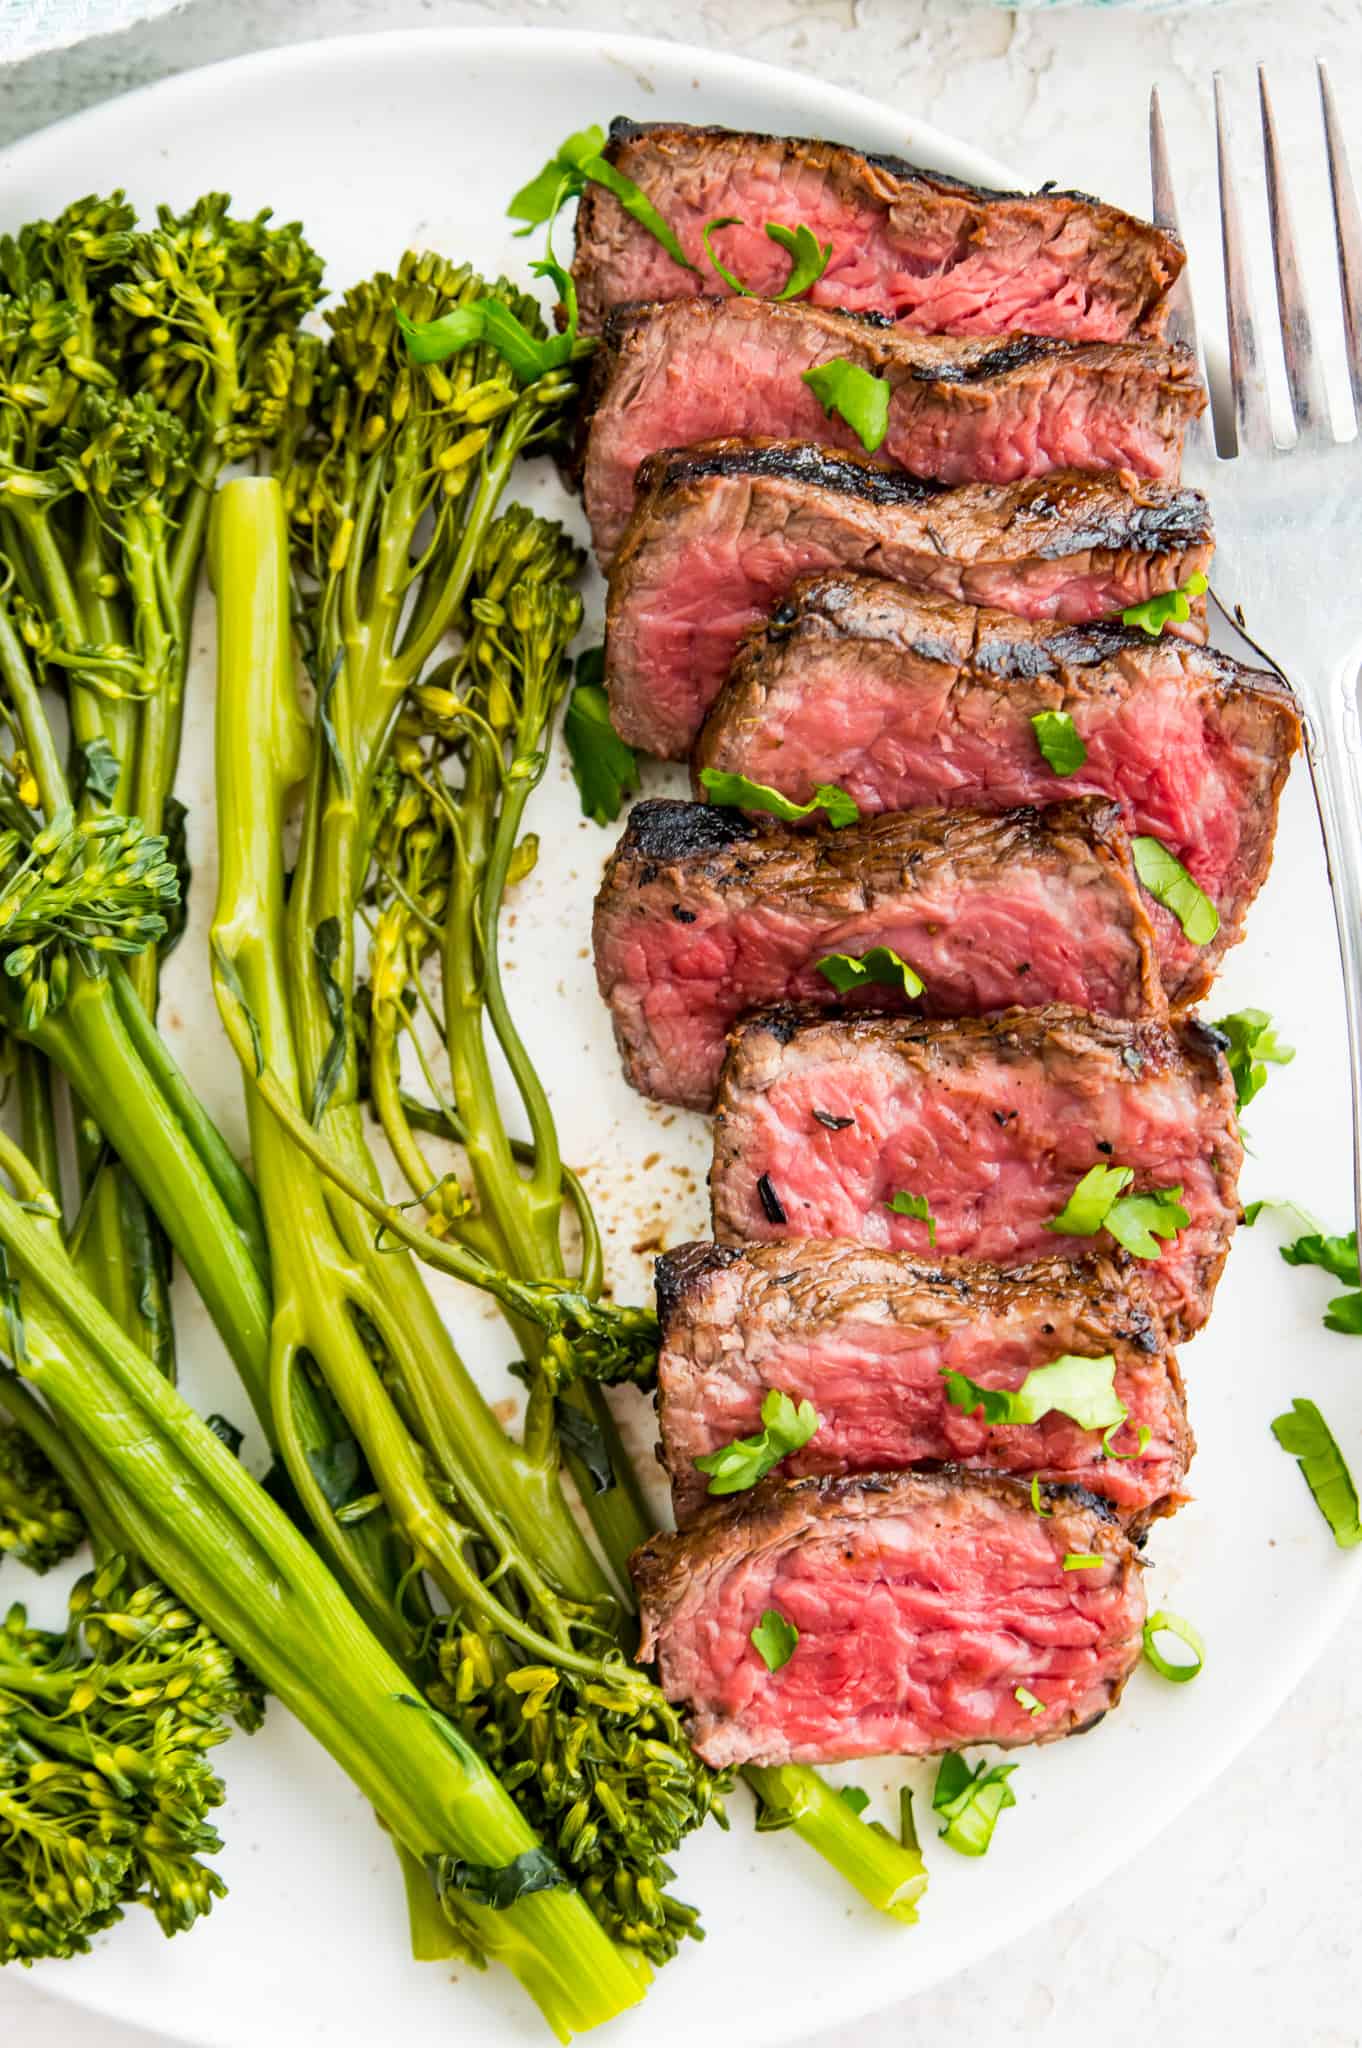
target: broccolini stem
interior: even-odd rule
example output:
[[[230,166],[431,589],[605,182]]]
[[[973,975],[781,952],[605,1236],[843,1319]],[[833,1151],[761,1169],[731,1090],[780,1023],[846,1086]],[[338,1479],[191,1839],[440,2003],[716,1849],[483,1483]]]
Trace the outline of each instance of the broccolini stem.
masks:
[[[742,1773],[761,1802],[769,1824],[790,1825],[876,1909],[906,1924],[917,1923],[917,1904],[926,1889],[927,1875],[917,1846],[901,1843],[880,1826],[866,1823],[815,1771],[803,1766],[753,1767]]]

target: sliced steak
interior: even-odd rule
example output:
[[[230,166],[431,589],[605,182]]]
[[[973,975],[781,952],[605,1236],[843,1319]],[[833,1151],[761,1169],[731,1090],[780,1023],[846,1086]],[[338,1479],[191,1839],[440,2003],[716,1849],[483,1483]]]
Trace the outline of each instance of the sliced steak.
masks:
[[[1141,1270],[1175,1340],[1204,1323],[1238,1214],[1237,1183],[1242,1158],[1231,1079],[1216,1036],[1195,1022],[1117,1021],[1058,1007],[938,1022],[870,1015],[832,1019],[786,1010],[759,1017],[735,1032],[718,1099],[711,1187],[716,1238],[728,1244],[788,1238],[849,1239],[924,1256],[928,1226],[886,1206],[898,1191],[924,1196],[936,1221],[936,1252],[1010,1267],[1059,1256],[1078,1258],[1112,1247],[1112,1239],[1058,1236],[1048,1228],[1080,1178],[1100,1162],[1134,1169],[1129,1193],[1178,1186],[1190,1223]]]
[[[1210,564],[1213,532],[1204,498],[1166,483],[1079,476],[1069,472],[1018,484],[941,487],[879,468],[867,458],[797,443],[722,441],[647,460],[639,471],[637,508],[612,562],[608,591],[606,665],[612,717],[621,737],[653,753],[683,758],[727,672],[743,633],[761,622],[800,576],[830,569],[871,573],[963,603],[986,605],[1027,618],[1082,622],[1102,618],[1183,583]]]
[[[708,1508],[685,1533],[654,1536],[631,1560],[644,1621],[640,1659],[656,1661],[667,1697],[689,1703],[691,1740],[711,1766],[834,1761],[882,1754],[923,1755],[983,1743],[1014,1745],[1051,1740],[1087,1728],[1114,1705],[1141,1652],[1145,1605],[1138,1555],[1117,1522],[1082,1489],[1050,1489],[1047,1515],[1037,1514],[1023,1482],[947,1471],[784,1482],[772,1476],[746,1496]],[[768,1608],[799,1630],[789,1661],[772,1672],[749,1638]],[[1096,1556],[1095,1567],[1064,1571],[1066,1555]],[[1017,1699],[1018,1687],[1042,1702],[1037,1714]]]
[[[664,801],[638,803],[608,864],[596,904],[593,935],[598,984],[609,1007],[627,1077],[644,1094],[697,1109],[710,1106],[731,1025],[750,1009],[789,998],[831,1007],[841,999],[815,964],[825,955],[891,948],[926,984],[920,1005],[931,1014],[971,1014],[1025,1001],[1061,1001],[1126,1017],[1163,1009],[1152,936],[1116,807],[1087,798],[1076,803],[997,814],[927,811],[868,820],[840,831],[801,831],[721,808]],[[903,995],[878,984],[863,993],[877,1008],[906,1007]]]
[[[616,119],[605,154],[652,202],[676,235],[693,269],[685,269],[599,185],[589,184],[578,211],[574,266],[584,330],[596,332],[608,308],[626,301],[675,299],[723,288],[704,251],[703,230],[715,218],[738,218],[747,226],[725,230],[715,242],[727,267],[750,289],[767,296],[784,287],[790,259],[764,232],[766,223],[808,227],[833,253],[811,295],[819,304],[882,313],[923,332],[990,335],[1016,330],[1077,340],[1118,341],[1162,326],[1164,298],[1186,260],[1177,237],[1085,195],[1070,192],[998,193],[920,169],[891,155],[868,154],[834,143],[666,123],[643,125]]]
[[[761,1430],[761,1400],[773,1389],[812,1403],[820,1420],[814,1436],[778,1468],[784,1478],[898,1470],[931,1461],[1082,1484],[1137,1526],[1172,1508],[1193,1450],[1177,1364],[1133,1261],[1049,1259],[1012,1272],[959,1259],[926,1265],[901,1254],[836,1240],[733,1248],[693,1243],[659,1258],[656,1279],[662,1341],[659,1365],[659,1421],[678,1523],[687,1523],[707,1503],[709,1480],[694,1460]],[[1103,1435],[1053,1411],[1033,1425],[992,1426],[948,1400],[943,1373],[954,1370],[989,1388],[1016,1389],[1031,1370],[1065,1355],[1116,1359],[1115,1389],[1129,1416],[1104,1449]],[[1136,1455],[1141,1425],[1150,1433],[1143,1453]]]
[[[1119,801],[1129,831],[1155,836],[1174,853],[1220,910],[1220,931],[1206,948],[1192,946],[1171,914],[1150,902],[1169,999],[1184,1005],[1204,994],[1223,952],[1241,938],[1245,916],[1270,867],[1279,798],[1301,730],[1294,697],[1278,679],[1204,647],[1111,624],[1069,628],[960,607],[875,578],[826,575],[798,583],[769,623],[748,635],[698,740],[693,766],[734,771],[805,803],[819,783],[841,784],[867,815],[922,805],[1008,806],[1094,793]],[[1068,776],[1052,771],[1036,739],[1032,718],[1042,712],[1067,712],[1088,752],[1083,766]]]
[[[852,362],[891,384],[888,431],[875,461],[947,483],[1009,483],[1063,469],[1094,472],[1123,469],[1146,478],[1177,478],[1185,427],[1204,408],[1205,396],[1190,351],[1166,342],[1077,344],[1012,334],[1001,341],[921,337],[857,316],[800,303],[778,305],[748,299],[710,297],[619,309],[610,315],[592,367],[583,489],[595,545],[604,562],[617,544],[633,510],[635,473],[646,456],[726,436],[765,436],[861,451],[858,436],[837,415],[827,416],[802,374],[835,358]]]

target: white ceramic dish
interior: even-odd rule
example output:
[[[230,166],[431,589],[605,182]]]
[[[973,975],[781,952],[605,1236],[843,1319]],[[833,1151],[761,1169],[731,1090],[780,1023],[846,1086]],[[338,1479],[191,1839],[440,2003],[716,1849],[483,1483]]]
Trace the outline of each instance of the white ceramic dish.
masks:
[[[1320,1328],[1328,1282],[1280,1264],[1266,1223],[1237,1242],[1212,1324],[1186,1355],[1198,1453],[1195,1505],[1152,1538],[1151,1600],[1193,1617],[1209,1644],[1205,1674],[1186,1688],[1138,1672],[1119,1713],[1088,1738],[1022,1757],[1017,1798],[983,1863],[929,1850],[933,1884],[916,1930],[878,1921],[790,1836],[754,1837],[745,1795],[735,1796],[732,1834],[708,1830],[680,1858],[679,1891],[703,1906],[709,1937],[663,1973],[644,2011],[611,2030],[621,2047],[673,2048],[701,2031],[713,2048],[760,2048],[898,2001],[1044,1923],[1141,1847],[1222,1770],[1245,1767],[1253,1738],[1344,1618],[1361,1567],[1335,1550],[1298,1474],[1269,1437],[1268,1422],[1298,1392],[1318,1398],[1347,1448],[1362,1441],[1362,1386],[1355,1349]],[[424,242],[495,268],[525,266],[502,217],[507,196],[567,132],[619,110],[843,137],[985,182],[1007,181],[1001,165],[921,123],[810,79],[687,48],[614,36],[492,31],[386,35],[276,51],[174,79],[28,139],[0,160],[0,228],[52,210],[83,191],[123,183],[142,207],[225,186],[243,206],[303,217],[337,287]],[[149,1918],[128,1921],[89,1960],[40,1970],[44,1990],[209,2048],[271,2048],[317,2042],[518,2048],[547,2038],[508,1978],[412,1965],[405,1952],[401,1895],[388,1850],[362,1803],[314,1744],[277,1709],[263,1734],[225,1750],[228,1901],[192,1937],[165,1944]],[[705,1124],[638,1102],[620,1080],[586,955],[589,903],[609,836],[584,822],[561,762],[537,802],[543,858],[511,921],[511,990],[563,1124],[565,1156],[587,1172],[621,1292],[646,1289],[650,1249],[704,1232]],[[1253,1107],[1246,1194],[1293,1193],[1340,1228],[1348,1198],[1342,1013],[1325,875],[1303,770],[1286,797],[1275,872],[1212,1007],[1269,1006],[1300,1055]],[[162,1016],[194,1081],[233,1132],[241,1131],[236,1079],[207,996],[201,938],[213,887],[209,734],[211,618],[204,602],[182,790],[191,807],[195,876],[190,939],[179,951]],[[497,1326],[478,1301],[449,1304],[466,1355],[504,1393]],[[201,1322],[184,1335],[189,1390],[240,1411]],[[550,478],[538,479],[534,495],[577,517]],[[894,1786],[905,1766],[854,1774],[875,1788]],[[651,1417],[639,1402],[631,1418],[646,1449]]]

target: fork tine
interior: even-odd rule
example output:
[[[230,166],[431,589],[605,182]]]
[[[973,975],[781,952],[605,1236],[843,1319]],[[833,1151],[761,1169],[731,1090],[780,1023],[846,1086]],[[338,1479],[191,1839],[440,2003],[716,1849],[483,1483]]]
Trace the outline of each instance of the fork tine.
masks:
[[[1264,67],[1258,66],[1258,83],[1273,255],[1284,360],[1298,434],[1298,445],[1320,447],[1333,441],[1328,400],[1315,351],[1308,303],[1297,257],[1295,237],[1275,121]]]
[[[1181,236],[1165,129],[1157,85],[1151,90],[1149,137],[1153,219],[1157,225]],[[1188,270],[1185,265],[1168,297],[1168,334],[1171,341],[1185,345],[1191,350],[1204,386],[1207,382]],[[1185,435],[1185,449],[1213,455],[1215,450],[1210,404],[1190,426]]]
[[[1241,451],[1248,453],[1270,453],[1274,444],[1264,376],[1254,320],[1248,260],[1230,153],[1229,120],[1221,73],[1214,74],[1217,154],[1231,378]]]
[[[1318,62],[1318,74],[1328,156],[1341,295],[1343,301],[1349,370],[1356,409],[1362,426],[1362,216],[1351,172],[1332,86],[1325,64]]]

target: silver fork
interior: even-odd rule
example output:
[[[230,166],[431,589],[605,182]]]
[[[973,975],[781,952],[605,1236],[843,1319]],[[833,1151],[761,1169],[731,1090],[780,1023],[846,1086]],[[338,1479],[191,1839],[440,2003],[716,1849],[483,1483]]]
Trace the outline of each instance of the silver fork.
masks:
[[[1211,498],[1218,538],[1214,585],[1220,598],[1294,685],[1304,716],[1308,759],[1328,862],[1343,970],[1349,1038],[1355,1210],[1362,1242],[1362,727],[1359,716],[1359,673],[1362,669],[1362,595],[1353,581],[1362,566],[1362,440],[1336,440],[1311,328],[1269,92],[1261,67],[1257,76],[1280,329],[1271,339],[1282,350],[1295,427],[1294,440],[1284,447],[1274,437],[1233,165],[1221,75],[1214,80],[1223,253],[1237,452],[1218,455],[1208,413],[1188,437],[1184,475]],[[1362,425],[1362,224],[1330,81],[1320,63],[1319,84],[1330,176],[1340,289],[1353,403]],[[1176,231],[1177,217],[1157,88],[1151,98],[1151,167],[1156,221]],[[1170,314],[1169,334],[1197,347],[1194,311],[1184,272]]]

